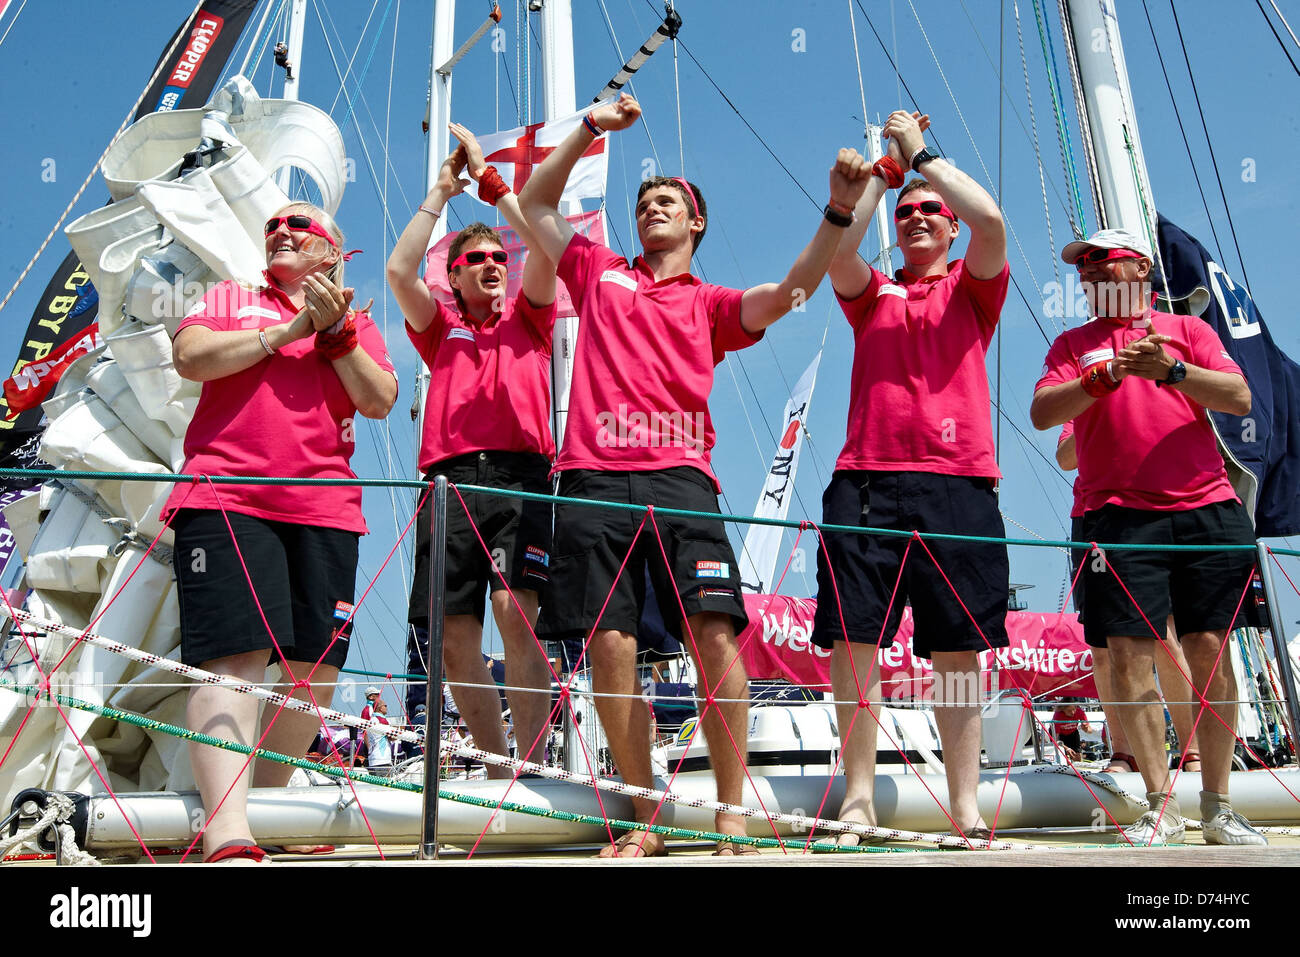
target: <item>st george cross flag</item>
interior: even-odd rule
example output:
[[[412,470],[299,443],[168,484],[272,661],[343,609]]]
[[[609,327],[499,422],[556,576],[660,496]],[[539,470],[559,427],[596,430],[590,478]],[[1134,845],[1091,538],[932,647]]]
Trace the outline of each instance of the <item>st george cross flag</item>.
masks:
[[[536,167],[580,124],[588,109],[549,122],[533,124],[498,133],[481,136],[479,142],[487,163],[496,167],[504,182],[518,195]],[[607,134],[593,141],[574,166],[562,196],[562,202],[591,198],[602,198],[605,193],[608,163]]]

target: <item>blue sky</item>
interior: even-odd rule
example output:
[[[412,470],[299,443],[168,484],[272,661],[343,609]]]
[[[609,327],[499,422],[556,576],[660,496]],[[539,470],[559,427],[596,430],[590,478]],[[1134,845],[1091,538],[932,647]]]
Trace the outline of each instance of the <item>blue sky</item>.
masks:
[[[684,1],[676,87],[672,46],[663,47],[632,84],[645,110],[643,123],[613,139],[607,205],[615,247],[632,254],[629,200],[645,170],[687,175],[703,187],[711,225],[695,265],[709,281],[740,287],[779,278],[814,231],[827,193],[826,172],[839,146],[862,146],[862,113],[852,23],[868,113],[873,120],[917,98],[943,151],[979,181],[1001,179],[1004,210],[1024,252],[1012,241],[1009,263],[1031,309],[1013,291],[1002,315],[1002,506],[1014,537],[1064,538],[1071,485],[1051,464],[1056,433],[1034,433],[1026,413],[1042,360],[1061,320],[1044,315],[1045,285],[1065,275],[1050,244],[1030,126],[1036,126],[1056,250],[1068,239],[1067,194],[1032,0],[1018,4],[1033,106],[1031,115],[1011,0],[1005,0],[1002,149],[998,151],[998,4],[990,0],[830,0],[797,4]],[[401,396],[387,423],[366,423],[354,463],[364,477],[411,477],[415,436],[408,415],[417,360],[382,276],[390,244],[381,200],[399,231],[423,195],[425,147],[420,129],[427,85],[431,3],[310,0],[301,98],[332,112],[357,168],[338,215],[350,245],[366,250],[347,271],[361,301],[372,297],[401,375]],[[6,157],[0,209],[0,283],[7,291],[92,167],[146,82],[155,58],[192,4],[125,0],[111,4],[64,0],[26,6],[0,48],[0,84],[12,105],[0,120]],[[1300,138],[1294,103],[1300,80],[1254,5],[1240,4],[1226,23],[1223,4],[1179,2],[1180,24],[1251,291],[1280,346],[1300,356],[1300,331],[1290,317],[1292,266],[1278,244],[1290,241],[1298,203],[1293,164]],[[718,367],[711,408],[719,436],[713,459],[731,512],[751,512],[772,452],[785,396],[828,334],[792,516],[819,518],[820,494],[843,440],[852,340],[827,284],[755,346]],[[1195,164],[1189,160],[1141,3],[1130,0],[1118,12],[1156,206],[1206,244],[1238,282],[1242,273],[1168,2],[1146,0]],[[453,115],[476,132],[515,126],[528,109],[515,0],[505,3],[499,55],[486,39],[456,68]],[[623,61],[637,47],[659,20],[648,0],[574,0],[577,102],[589,100]],[[401,669],[407,560],[393,562],[361,613],[351,666]],[[1037,586],[1025,596],[1036,611],[1056,608],[1067,571],[1062,552],[1019,548],[1011,552],[1012,580]],[[373,576],[410,510],[410,492],[398,491],[397,521],[387,492],[367,490],[366,509],[373,533],[363,547],[362,573]],[[0,317],[0,328],[14,352],[44,283],[69,247],[59,235]],[[487,2],[458,3],[457,43],[482,22]],[[265,56],[252,74],[260,93],[278,96],[281,82]],[[804,595],[812,589],[814,555],[806,549],[806,575],[792,573],[783,590]],[[102,204],[107,190],[95,179],[67,221]],[[453,202],[452,225],[480,216],[483,208],[464,197]],[[534,119],[542,119],[536,45],[530,36]],[[1045,5],[1056,56],[1064,71],[1054,3]],[[1278,3],[1291,23],[1300,22],[1300,3]],[[1076,149],[1079,142],[1073,102],[1064,108]],[[1289,622],[1297,618],[1294,596],[1284,604]],[[14,18],[16,0],[0,22],[0,33]],[[1278,24],[1293,59],[1300,51]],[[1086,220],[1096,228],[1085,185]],[[341,94],[339,72],[352,69]]]

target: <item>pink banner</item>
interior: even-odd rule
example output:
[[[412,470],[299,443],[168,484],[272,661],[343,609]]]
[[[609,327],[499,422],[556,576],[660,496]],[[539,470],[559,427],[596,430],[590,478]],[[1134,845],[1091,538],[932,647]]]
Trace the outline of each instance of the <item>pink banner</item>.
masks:
[[[448,251],[457,234],[450,233],[428,250],[426,257],[425,282],[435,296],[446,304],[454,307],[455,301],[447,276],[447,261]],[[511,255],[507,268],[507,297],[514,298],[520,290],[527,249],[517,232],[508,226],[496,228],[504,248]],[[588,237],[594,242],[603,244],[605,240],[601,210],[565,217],[576,232]],[[562,282],[557,281],[556,294],[557,317],[576,315],[569,295]]]
[[[1070,696],[1097,697],[1092,677],[1092,650],[1084,643],[1082,627],[1074,614],[1007,612],[1006,624],[1010,645],[996,651],[1001,689],[1023,688],[1034,696]],[[812,644],[811,635],[816,600],[778,595],[745,594],[745,602],[750,624],[738,637],[745,666],[750,678],[780,678],[803,686],[824,689],[830,688],[830,652]],[[929,683],[932,662],[912,654],[913,612],[908,606],[892,643],[878,652],[877,660],[882,680],[882,694],[887,698],[920,697]],[[981,667],[990,670],[994,652],[980,653]]]

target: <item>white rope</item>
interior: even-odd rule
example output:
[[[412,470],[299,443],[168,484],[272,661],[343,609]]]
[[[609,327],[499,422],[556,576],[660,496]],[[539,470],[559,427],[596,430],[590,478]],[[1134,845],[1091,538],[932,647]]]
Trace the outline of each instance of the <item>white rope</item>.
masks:
[[[46,805],[39,819],[32,825],[9,838],[0,837],[0,861],[26,845],[39,849],[38,839],[51,826],[57,830],[58,865],[98,866],[102,863],[76,845],[74,830],[68,822],[75,810],[74,802],[65,795],[57,792],[46,792]]]
[[[847,0],[855,58],[855,64],[857,71],[862,112],[862,119],[864,126],[864,138],[870,124],[867,114],[867,109],[858,38],[856,28],[856,19],[854,15],[853,0]]]
[[[1274,0],[1269,0],[1274,11],[1283,24],[1286,30],[1298,47],[1300,47],[1300,39],[1297,39],[1296,35],[1292,30],[1284,16]]]
[[[550,779],[569,782],[635,798],[704,809],[745,818],[764,818],[807,830],[818,829],[834,833],[853,833],[895,840],[929,843],[944,847],[974,847],[1004,850],[1045,850],[1042,846],[916,832],[792,814],[772,813],[761,809],[698,798],[687,798],[672,792],[634,786],[621,782],[514,759],[476,748],[440,741],[439,755],[468,759]],[[5,609],[0,615],[58,634],[81,638],[85,643],[162,670],[184,675],[199,683],[217,686],[255,697],[288,710],[318,716],[327,722],[381,735],[392,740],[423,744],[425,739],[417,732],[335,711],[262,689],[258,685],[228,676],[216,674],[128,646],[91,632],[80,632],[74,628],[40,618],[26,611]]]
[[[183,39],[188,37],[187,29],[203,4],[199,0],[174,40],[160,59],[154,72],[147,82],[108,145],[93,165],[82,184],[5,296],[0,302],[0,313],[4,309],[59,230],[95,176],[105,158],[115,142],[133,121],[135,114],[154,83],[167,65],[172,54]]]

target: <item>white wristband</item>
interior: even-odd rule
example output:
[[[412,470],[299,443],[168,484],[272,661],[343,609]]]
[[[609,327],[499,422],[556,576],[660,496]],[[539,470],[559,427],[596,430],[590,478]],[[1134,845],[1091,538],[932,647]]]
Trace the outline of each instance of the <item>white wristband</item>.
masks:
[[[436,218],[440,218],[440,213],[437,211],[420,203],[417,210],[428,213]]]
[[[259,331],[259,340],[266,353],[270,356],[276,355],[276,351],[270,344],[266,335],[265,329]]]

